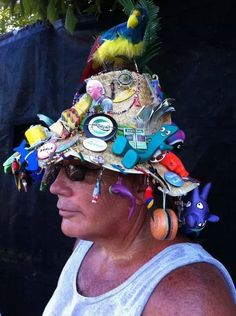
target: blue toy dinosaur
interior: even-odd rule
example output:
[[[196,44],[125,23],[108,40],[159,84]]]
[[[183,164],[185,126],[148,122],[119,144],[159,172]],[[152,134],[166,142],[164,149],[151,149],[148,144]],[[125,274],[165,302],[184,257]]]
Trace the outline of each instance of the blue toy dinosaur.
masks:
[[[151,139],[147,146],[147,150],[136,150],[129,144],[128,139],[124,136],[118,136],[113,144],[112,148],[112,152],[115,154],[123,157],[121,161],[123,166],[128,169],[132,169],[137,163],[141,163],[150,160],[158,150],[173,150],[173,146],[169,145],[165,142],[168,138],[180,129],[174,124],[163,124],[157,132],[153,135],[151,135]]]

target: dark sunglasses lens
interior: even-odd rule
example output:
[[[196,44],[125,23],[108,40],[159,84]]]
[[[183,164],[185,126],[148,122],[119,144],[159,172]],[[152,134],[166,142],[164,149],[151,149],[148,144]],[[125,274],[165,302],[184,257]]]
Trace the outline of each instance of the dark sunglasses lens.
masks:
[[[70,180],[75,181],[83,181],[85,177],[86,171],[86,167],[79,165],[68,165],[63,168],[65,168],[66,174]]]
[[[61,166],[57,165],[52,165],[54,166],[49,166],[45,169],[44,174],[42,180],[42,186],[49,187],[55,180],[58,175],[61,168]]]

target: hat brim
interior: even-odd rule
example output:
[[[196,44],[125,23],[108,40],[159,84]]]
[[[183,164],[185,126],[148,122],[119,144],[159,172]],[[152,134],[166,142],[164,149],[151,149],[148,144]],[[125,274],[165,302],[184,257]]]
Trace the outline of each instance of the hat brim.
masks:
[[[83,146],[83,141],[87,138],[83,136],[78,134],[73,136],[66,140],[59,140],[55,143],[57,147],[68,142],[76,143],[72,146],[59,153],[55,153],[53,156],[46,158],[48,159],[39,160],[39,165],[43,168],[50,165],[56,164],[60,162],[65,159],[77,159],[98,165],[106,169],[128,175],[129,174],[148,174],[156,180],[160,185],[160,190],[173,197],[184,195],[196,188],[200,183],[197,181],[190,181],[187,179],[183,179],[183,185],[179,187],[174,186],[165,180],[164,174],[169,171],[165,166],[158,162],[152,163],[152,167],[156,170],[157,174],[153,174],[150,170],[150,166],[149,161],[141,164],[137,164],[135,168],[128,169],[123,166],[121,162],[122,157],[114,155],[111,149],[113,143],[108,143],[105,151],[99,152],[94,152],[87,149]],[[103,163],[94,163],[94,156],[99,156],[103,159]]]

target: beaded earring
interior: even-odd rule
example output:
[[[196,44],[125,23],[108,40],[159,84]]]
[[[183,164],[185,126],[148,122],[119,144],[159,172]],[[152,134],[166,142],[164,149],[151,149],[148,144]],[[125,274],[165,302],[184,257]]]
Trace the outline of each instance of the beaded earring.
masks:
[[[101,169],[96,180],[95,186],[93,190],[92,197],[92,203],[97,203],[98,200],[100,195],[101,195],[101,181],[103,170],[104,169]]]
[[[152,207],[154,203],[153,190],[151,186],[150,185],[149,181],[149,177],[147,177],[147,185],[144,195],[144,203],[146,206],[148,210]]]

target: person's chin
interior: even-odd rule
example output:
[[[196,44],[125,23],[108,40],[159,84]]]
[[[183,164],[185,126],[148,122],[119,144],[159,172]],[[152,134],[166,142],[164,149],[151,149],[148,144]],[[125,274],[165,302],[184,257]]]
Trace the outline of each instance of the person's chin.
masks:
[[[81,217],[79,222],[77,219],[78,218],[70,217],[62,217],[61,226],[61,230],[63,234],[69,237],[78,238],[82,239],[82,236],[86,235],[85,223],[83,223],[83,218]]]
[[[78,237],[79,230],[78,229],[78,225],[75,224],[66,218],[63,217],[62,219],[61,226],[61,230],[63,234],[69,237]]]
[[[82,240],[85,240],[94,241],[96,236],[96,232],[95,234],[92,228],[92,230],[87,228],[85,224],[86,223],[72,223],[70,220],[66,219],[62,219],[61,226],[61,230],[64,235],[68,237],[74,238],[78,238]]]

